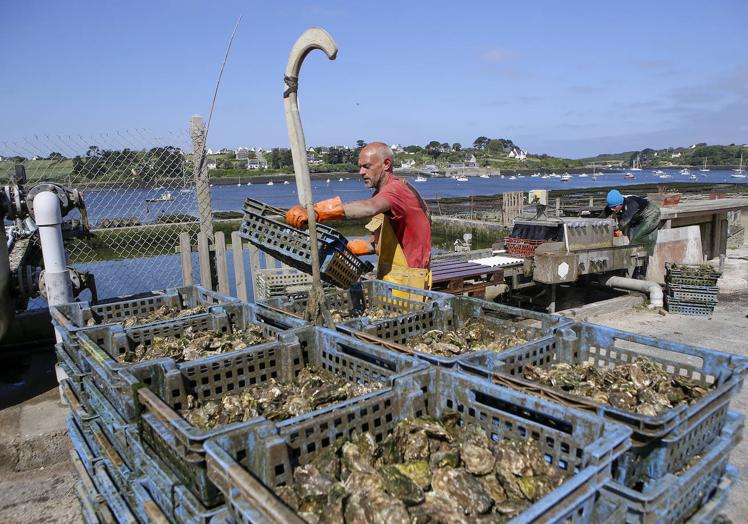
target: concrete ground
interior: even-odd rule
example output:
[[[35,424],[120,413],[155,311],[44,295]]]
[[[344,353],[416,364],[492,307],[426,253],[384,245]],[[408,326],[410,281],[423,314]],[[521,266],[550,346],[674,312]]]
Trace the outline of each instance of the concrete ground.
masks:
[[[58,392],[56,388],[24,402],[0,411],[0,522],[12,524],[41,523],[82,523],[80,508],[75,492],[76,475],[69,457],[70,444],[68,439],[64,420],[67,410],[60,402]]]

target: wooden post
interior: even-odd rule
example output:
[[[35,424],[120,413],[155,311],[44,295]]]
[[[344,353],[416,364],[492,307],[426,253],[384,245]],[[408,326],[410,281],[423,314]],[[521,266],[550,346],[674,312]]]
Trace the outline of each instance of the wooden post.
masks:
[[[194,283],[192,271],[191,245],[189,232],[181,232],[179,236],[180,248],[180,254],[183,282],[183,286],[192,286]]]
[[[259,297],[258,296],[257,277],[259,274],[260,265],[259,254],[258,249],[254,245],[250,244],[249,247],[250,273],[250,278],[252,279],[253,287],[253,301],[256,303]]]
[[[231,235],[232,250],[234,266],[234,270],[236,283],[236,297],[245,302],[248,302],[248,297],[246,285],[246,279],[244,267],[243,248],[243,242],[238,231],[233,231]]]
[[[589,206],[590,208],[594,208],[594,198],[595,197],[591,196],[589,198]]]
[[[215,239],[215,251],[217,275],[218,282],[217,284],[218,292],[225,295],[230,295],[226,254],[225,234],[220,231],[214,235]]]
[[[198,234],[198,248],[200,272],[200,279],[201,285],[207,289],[213,290],[210,266],[210,257],[209,242],[206,233],[202,232]]]
[[[205,146],[206,130],[202,117],[196,115],[191,118],[191,133],[193,148],[193,153],[194,173],[196,188],[196,196],[198,208],[200,225],[200,232],[206,235],[209,241],[213,241],[212,209]]]
[[[561,205],[561,201],[560,197],[556,197],[555,204],[556,217],[559,217],[560,215]]]

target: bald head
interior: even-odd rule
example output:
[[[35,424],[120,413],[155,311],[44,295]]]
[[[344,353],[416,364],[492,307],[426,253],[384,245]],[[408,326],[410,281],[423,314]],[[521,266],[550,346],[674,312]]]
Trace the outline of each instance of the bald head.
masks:
[[[370,188],[379,188],[385,177],[386,173],[392,174],[393,170],[393,154],[390,148],[385,143],[379,142],[374,142],[367,145],[360,151],[358,164],[359,166],[359,172],[366,186]]]

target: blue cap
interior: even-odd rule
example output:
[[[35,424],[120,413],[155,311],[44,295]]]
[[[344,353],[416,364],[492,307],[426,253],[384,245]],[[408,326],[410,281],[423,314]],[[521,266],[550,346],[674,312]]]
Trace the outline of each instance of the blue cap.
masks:
[[[614,189],[608,192],[607,197],[607,205],[611,208],[624,203],[624,196],[618,190]]]

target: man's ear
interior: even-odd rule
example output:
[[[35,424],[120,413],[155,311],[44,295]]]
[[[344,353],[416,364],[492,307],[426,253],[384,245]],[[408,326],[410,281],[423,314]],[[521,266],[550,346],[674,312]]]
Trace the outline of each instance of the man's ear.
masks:
[[[386,171],[389,171],[391,168],[393,163],[392,159],[388,158],[386,158],[383,160],[383,164]]]

